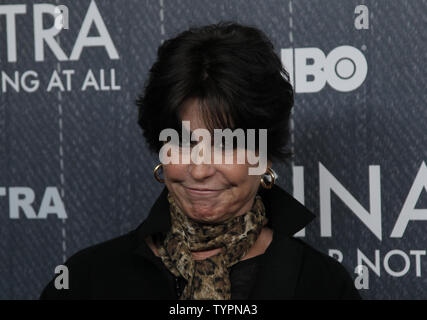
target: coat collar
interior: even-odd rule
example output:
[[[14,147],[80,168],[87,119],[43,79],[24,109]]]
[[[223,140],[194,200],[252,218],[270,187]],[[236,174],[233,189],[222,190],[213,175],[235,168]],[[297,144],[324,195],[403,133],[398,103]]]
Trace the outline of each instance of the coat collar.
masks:
[[[251,298],[258,299],[289,299],[294,297],[303,261],[303,249],[291,239],[293,235],[313,220],[315,216],[305,207],[280,187],[275,185],[270,189],[260,189],[259,193],[266,208],[266,215],[269,219],[269,225],[273,230],[273,241],[267,249],[262,258],[262,269],[255,280]],[[165,187],[152,207],[147,218],[135,231],[137,239],[137,245],[134,253],[142,256],[160,266],[161,262],[157,260],[145,242],[145,238],[149,235],[158,232],[167,232],[171,226],[169,210],[169,203],[167,199],[168,191]]]
[[[273,185],[272,189],[266,189],[260,188],[259,193],[262,199],[266,209],[266,214],[269,220],[269,225],[273,231],[285,236],[291,236],[303,228],[313,220],[315,216],[311,212],[288,193],[277,185]],[[167,199],[168,189],[165,187],[150,210],[148,217],[144,221],[135,231],[140,245],[148,235],[160,232],[166,232],[170,229],[171,225],[169,210],[169,203]]]

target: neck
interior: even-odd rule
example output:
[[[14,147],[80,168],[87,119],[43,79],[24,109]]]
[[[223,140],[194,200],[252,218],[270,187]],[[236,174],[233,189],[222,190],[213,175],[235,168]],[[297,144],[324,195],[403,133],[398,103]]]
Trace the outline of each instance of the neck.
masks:
[[[217,254],[221,252],[222,248],[217,248],[213,249],[204,251],[192,251],[191,253],[194,260],[203,260]]]

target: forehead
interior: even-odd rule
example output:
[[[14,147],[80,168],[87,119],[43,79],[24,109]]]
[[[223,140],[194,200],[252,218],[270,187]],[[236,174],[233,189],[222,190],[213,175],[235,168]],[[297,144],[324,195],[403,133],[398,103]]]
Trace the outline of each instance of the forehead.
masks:
[[[181,121],[190,121],[190,130],[193,131],[194,129],[201,128],[207,128],[200,111],[199,100],[195,98],[188,98],[183,104],[180,111],[180,117]]]

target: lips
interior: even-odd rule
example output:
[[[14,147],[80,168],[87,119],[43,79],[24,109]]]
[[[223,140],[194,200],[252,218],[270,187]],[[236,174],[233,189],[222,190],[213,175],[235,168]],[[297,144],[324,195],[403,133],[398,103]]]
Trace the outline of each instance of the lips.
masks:
[[[189,189],[196,191],[219,191],[222,189],[208,188],[204,188],[190,187],[186,187]]]
[[[193,196],[213,196],[219,194],[223,189],[212,188],[208,188],[204,187],[203,188],[199,187],[188,187],[184,186],[184,187],[188,193],[189,194]]]

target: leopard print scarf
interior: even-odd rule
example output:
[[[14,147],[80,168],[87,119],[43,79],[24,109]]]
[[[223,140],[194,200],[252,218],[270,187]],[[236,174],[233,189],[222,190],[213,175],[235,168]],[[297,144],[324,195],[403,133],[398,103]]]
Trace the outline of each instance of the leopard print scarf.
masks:
[[[176,277],[181,276],[188,280],[180,299],[203,300],[209,299],[216,300],[231,300],[231,285],[229,277],[229,268],[238,262],[246,254],[256,241],[262,229],[267,223],[265,208],[260,196],[256,196],[252,208],[244,214],[227,220],[218,224],[201,224],[189,218],[177,205],[173,197],[168,193],[168,199],[170,206],[171,228],[158,246],[158,253],[164,264]],[[221,252],[203,260],[194,260],[190,251],[200,251],[212,249],[222,247]]]

